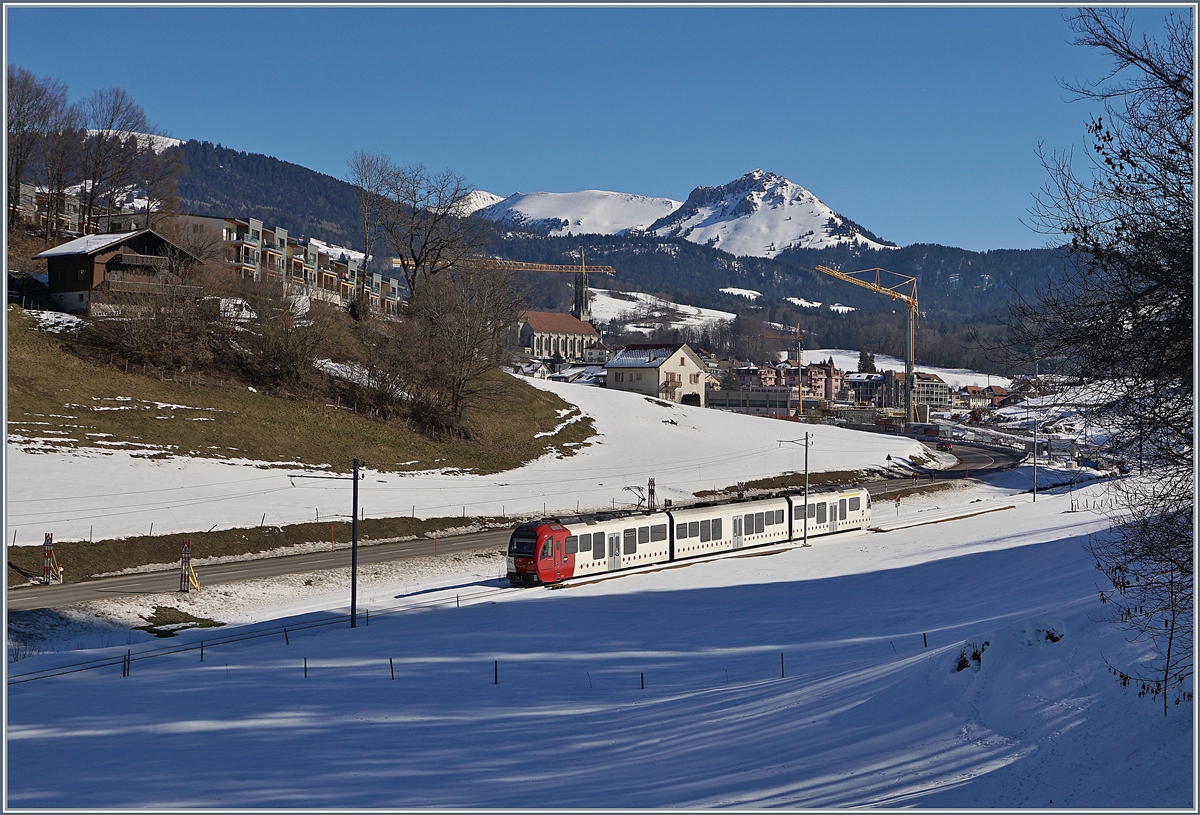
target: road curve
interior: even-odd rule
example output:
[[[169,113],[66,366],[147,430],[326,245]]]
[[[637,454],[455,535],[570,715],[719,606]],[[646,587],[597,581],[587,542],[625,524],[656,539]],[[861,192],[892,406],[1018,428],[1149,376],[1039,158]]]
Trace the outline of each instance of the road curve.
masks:
[[[61,585],[8,587],[7,603],[9,612],[59,607],[117,596],[174,592],[179,589],[179,573],[176,567],[167,570],[102,578]],[[194,567],[201,584],[206,586],[334,568],[350,568],[351,550],[340,549],[334,552],[317,552]],[[954,466],[940,471],[928,471],[927,475],[933,480],[964,478],[1013,466],[1019,458],[1016,454],[1008,455],[988,449],[956,444],[953,451],[958,460]],[[360,546],[357,553],[360,566],[411,557],[435,555],[434,541],[429,538],[406,541]],[[501,549],[506,546],[511,530],[506,528],[438,539],[437,554],[457,552]],[[871,481],[864,485],[874,496],[909,487],[909,478]],[[927,483],[922,475],[920,482]]]

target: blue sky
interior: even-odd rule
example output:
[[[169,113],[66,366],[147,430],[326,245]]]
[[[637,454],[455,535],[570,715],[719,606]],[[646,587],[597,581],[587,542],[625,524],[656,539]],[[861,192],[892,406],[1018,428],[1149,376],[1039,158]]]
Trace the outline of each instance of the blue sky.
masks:
[[[67,83],[72,100],[112,85],[126,89],[167,133],[270,155],[340,177],[354,149],[385,151],[398,161],[460,171],[476,187],[495,193],[603,189],[683,200],[695,186],[723,184],[757,167],[784,175],[881,237],[902,244],[932,242],[978,250],[1043,246],[1047,239],[1022,226],[1035,191],[1047,180],[1035,149],[1081,148],[1089,106],[1068,102],[1059,78],[1098,79],[1110,65],[1103,55],[1074,44],[1061,8],[580,8],[190,8],[10,7],[6,9],[7,62]],[[1143,9],[1147,24],[1155,24],[1164,13]]]

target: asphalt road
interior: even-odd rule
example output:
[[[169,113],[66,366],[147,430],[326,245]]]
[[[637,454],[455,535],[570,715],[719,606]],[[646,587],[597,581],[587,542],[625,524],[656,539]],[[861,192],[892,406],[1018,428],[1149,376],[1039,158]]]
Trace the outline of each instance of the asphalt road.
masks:
[[[117,596],[173,592],[179,589],[179,570],[172,570],[112,577],[60,585],[25,586],[8,589],[8,610],[18,611],[58,607]],[[340,549],[334,552],[321,552],[194,567],[201,585],[205,586],[334,568],[349,568],[351,561],[350,549]],[[956,444],[952,452],[958,459],[956,466],[940,471],[930,471],[930,481],[969,477],[1012,466],[1018,459],[1017,454],[1007,455],[985,449]],[[409,557],[434,555],[434,540],[415,540],[358,547],[358,561],[361,566]],[[504,548],[512,531],[506,528],[440,539],[437,544],[437,554]],[[914,486],[911,478],[871,481],[864,486],[875,496]],[[930,482],[923,475],[916,483],[922,485]]]
[[[119,576],[66,584],[25,586],[8,589],[8,610],[15,611],[57,607],[116,596],[170,592],[179,590],[179,569]],[[204,586],[334,568],[349,568],[352,555],[350,549],[339,549],[334,552],[321,552],[194,567],[200,584]],[[358,566],[391,561],[396,559],[434,554],[434,540],[415,540],[358,547]],[[438,539],[437,554],[488,549],[499,549],[506,546],[512,530],[501,529],[491,531]]]

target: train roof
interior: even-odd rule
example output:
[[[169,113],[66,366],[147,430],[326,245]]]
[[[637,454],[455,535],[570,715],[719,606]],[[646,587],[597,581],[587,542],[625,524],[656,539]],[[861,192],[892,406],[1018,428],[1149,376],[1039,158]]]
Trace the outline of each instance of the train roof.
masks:
[[[805,495],[803,488],[794,488],[749,497],[699,502],[683,505],[672,505],[650,510],[627,509],[588,514],[546,517],[520,525],[556,524],[563,526],[582,524],[589,526],[608,521],[652,516],[668,512],[733,505],[759,500],[766,500]],[[838,484],[809,488],[809,495],[837,493],[863,488],[858,484]]]

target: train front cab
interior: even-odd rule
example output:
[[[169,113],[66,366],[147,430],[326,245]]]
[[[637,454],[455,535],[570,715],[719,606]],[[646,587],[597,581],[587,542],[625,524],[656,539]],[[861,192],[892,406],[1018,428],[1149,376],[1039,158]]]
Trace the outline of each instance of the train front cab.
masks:
[[[510,538],[507,555],[507,577],[511,585],[534,585],[557,582],[571,575],[572,567],[571,558],[563,551],[567,530],[559,524],[550,522],[537,522],[519,525]]]

